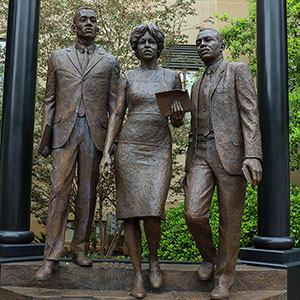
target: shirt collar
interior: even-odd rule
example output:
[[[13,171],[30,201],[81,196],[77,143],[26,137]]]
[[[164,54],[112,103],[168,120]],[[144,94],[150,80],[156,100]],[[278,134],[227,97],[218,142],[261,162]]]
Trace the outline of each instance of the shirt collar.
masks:
[[[216,72],[216,71],[221,63],[224,59],[221,57],[220,59],[216,61],[212,64],[207,67],[205,71],[208,74]]]
[[[93,54],[96,48],[96,45],[95,44],[88,46],[84,46],[78,43],[76,43],[75,46],[76,49],[82,53],[84,52],[84,49],[87,49],[88,54]]]

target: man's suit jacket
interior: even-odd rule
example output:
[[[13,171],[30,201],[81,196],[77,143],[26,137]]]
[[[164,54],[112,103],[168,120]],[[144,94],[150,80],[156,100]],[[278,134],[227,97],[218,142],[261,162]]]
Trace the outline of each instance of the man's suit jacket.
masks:
[[[216,148],[223,166],[228,173],[234,175],[242,175],[242,163],[245,158],[255,158],[262,159],[261,140],[257,102],[253,81],[250,70],[247,64],[230,62],[223,60],[216,71],[212,76],[210,91],[210,113],[215,139]],[[197,145],[198,127],[197,113],[198,109],[198,101],[200,86],[204,73],[192,87],[191,97],[192,105],[192,110],[191,131],[186,161],[186,171],[190,168],[191,164],[194,159]]]
[[[45,100],[43,110],[42,133],[42,137],[40,145],[40,150],[46,145],[53,149],[62,147],[67,141],[71,133],[75,123],[77,115],[77,109],[82,98],[83,100],[87,122],[96,148],[103,151],[108,120],[108,113],[111,113],[115,105],[116,93],[118,88],[119,70],[117,58],[101,50],[97,47],[84,72],[82,72],[77,58],[75,44],[69,48],[54,51],[50,57],[48,69]]]

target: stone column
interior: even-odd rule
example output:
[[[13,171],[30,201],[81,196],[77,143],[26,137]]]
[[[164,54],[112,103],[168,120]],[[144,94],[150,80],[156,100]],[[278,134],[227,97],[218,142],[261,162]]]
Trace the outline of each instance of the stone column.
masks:
[[[288,96],[288,71],[287,48],[286,0],[257,0],[257,57],[258,75],[257,77],[258,97],[264,159],[263,166],[263,179],[259,187],[258,198],[258,235],[254,238],[253,242],[256,248],[279,249],[292,249],[294,241],[289,235],[289,213],[289,133]]]
[[[257,0],[257,60],[258,74],[257,78],[258,96],[263,149],[263,179],[259,187],[258,198],[258,235],[254,237],[253,242],[255,248],[242,248],[239,255],[241,263],[275,267],[287,270],[287,282],[288,300],[298,299],[300,292],[300,286],[297,279],[300,275],[300,249],[292,249],[295,240],[289,236],[290,219],[289,202],[289,126],[288,103],[288,81],[286,4],[286,0]]]
[[[29,243],[33,240],[34,236],[30,229],[31,171],[33,143],[34,112],[36,81],[37,57],[39,13],[40,0],[9,0],[9,6],[8,25],[6,45],[6,59],[5,64],[2,129],[0,157],[0,243],[7,244],[16,244]]]

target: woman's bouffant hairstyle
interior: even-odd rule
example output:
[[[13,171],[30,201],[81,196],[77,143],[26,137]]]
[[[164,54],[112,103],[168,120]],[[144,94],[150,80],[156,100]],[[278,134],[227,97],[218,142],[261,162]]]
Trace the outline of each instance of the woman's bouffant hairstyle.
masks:
[[[140,58],[137,51],[137,45],[140,38],[148,31],[155,40],[156,41],[158,46],[158,50],[157,57],[159,57],[164,47],[164,39],[165,37],[162,31],[157,25],[153,24],[145,25],[147,24],[141,24],[137,26],[136,26],[131,33],[130,38],[130,42],[131,46],[134,51],[137,58]]]

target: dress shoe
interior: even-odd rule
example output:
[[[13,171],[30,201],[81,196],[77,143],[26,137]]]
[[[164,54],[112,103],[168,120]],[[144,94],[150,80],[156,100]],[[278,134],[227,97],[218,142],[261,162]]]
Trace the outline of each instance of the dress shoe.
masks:
[[[150,269],[149,278],[151,286],[156,289],[160,288],[160,285],[161,287],[163,281],[163,277],[162,272],[159,266],[159,265],[155,267]]]
[[[80,252],[78,253],[72,253],[72,262],[78,265],[78,266],[91,267],[93,263],[92,260],[87,257],[84,253],[85,252]]]
[[[221,285],[219,284],[213,289],[210,295],[210,299],[217,300],[228,300],[229,298],[229,290],[225,285]]]
[[[131,288],[130,295],[137,299],[143,299],[146,295],[146,293],[145,289],[144,289],[142,284],[138,284],[135,282],[134,286]]]
[[[38,281],[42,281],[41,282],[49,280],[52,276],[54,272],[58,270],[59,266],[59,261],[49,260],[45,260],[42,265],[38,270],[35,275],[35,279]]]
[[[210,262],[204,261],[203,261],[199,267],[197,273],[198,271],[198,275],[200,279],[201,280],[207,280],[211,279],[214,273],[214,264]]]

